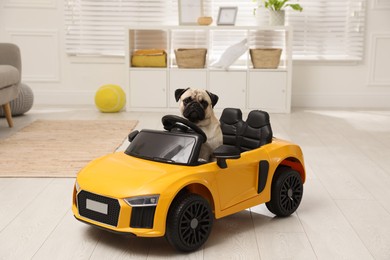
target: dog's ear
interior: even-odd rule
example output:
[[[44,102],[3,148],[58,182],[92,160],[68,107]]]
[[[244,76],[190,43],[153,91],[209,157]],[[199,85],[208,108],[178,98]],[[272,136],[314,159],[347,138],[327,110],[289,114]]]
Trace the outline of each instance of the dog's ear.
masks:
[[[175,96],[176,102],[178,102],[180,98],[189,88],[185,88],[187,89],[176,89],[175,92]]]
[[[208,91],[206,91],[210,98],[212,103],[212,108],[214,108],[214,107],[217,103],[219,99],[220,98],[216,95]]]

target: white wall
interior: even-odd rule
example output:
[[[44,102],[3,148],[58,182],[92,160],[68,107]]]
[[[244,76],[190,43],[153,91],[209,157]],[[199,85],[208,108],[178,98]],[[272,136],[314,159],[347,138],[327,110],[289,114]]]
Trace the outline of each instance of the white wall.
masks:
[[[23,81],[32,87],[35,97],[35,104],[93,104],[94,94],[99,86],[109,83],[125,86],[124,58],[90,58],[70,57],[65,54],[64,39],[63,2],[55,0],[0,0],[0,42],[13,42],[19,45],[22,52],[23,74]],[[365,57],[363,61],[357,64],[313,62],[309,63],[301,62],[295,62],[293,68],[293,82],[292,105],[296,107],[349,107],[360,108],[381,107],[390,108],[390,2],[386,0],[368,0]]]
[[[363,61],[357,64],[329,63],[301,63],[295,62],[293,68],[293,92],[292,105],[302,107],[339,107],[390,108],[390,1],[382,0],[368,0],[366,26],[365,57]]]

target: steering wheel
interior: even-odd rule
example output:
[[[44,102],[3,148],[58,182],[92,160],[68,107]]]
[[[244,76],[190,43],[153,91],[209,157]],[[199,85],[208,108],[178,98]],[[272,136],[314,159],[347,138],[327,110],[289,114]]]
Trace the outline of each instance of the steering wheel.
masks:
[[[176,127],[184,131],[185,132],[189,130],[192,130],[197,133],[203,137],[203,143],[207,141],[207,137],[203,130],[197,126],[197,125],[182,117],[181,117],[174,115],[166,115],[162,117],[162,122],[165,130],[171,131],[174,127]]]

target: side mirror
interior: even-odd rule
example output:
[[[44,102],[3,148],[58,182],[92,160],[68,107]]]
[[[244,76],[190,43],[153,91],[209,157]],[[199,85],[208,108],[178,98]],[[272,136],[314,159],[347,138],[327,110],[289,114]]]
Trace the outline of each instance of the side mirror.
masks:
[[[221,169],[227,168],[226,158],[227,159],[236,159],[240,158],[240,151],[237,147],[233,146],[226,145],[222,145],[220,146],[214,150],[213,154],[217,159],[217,164]]]
[[[139,134],[139,131],[137,130],[135,130],[131,132],[128,136],[128,141],[131,142],[133,141],[135,137]]]

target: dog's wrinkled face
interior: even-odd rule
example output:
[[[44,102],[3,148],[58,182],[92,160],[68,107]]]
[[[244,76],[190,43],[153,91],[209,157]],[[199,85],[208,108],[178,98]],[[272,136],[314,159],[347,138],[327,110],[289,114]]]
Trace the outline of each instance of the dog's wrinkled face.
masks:
[[[212,109],[218,100],[218,96],[215,95],[207,91],[200,89],[194,89],[189,88],[185,89],[176,89],[175,94],[176,101],[180,101],[180,109],[184,117],[190,121],[194,123],[198,123],[203,120],[209,118],[213,112]]]

